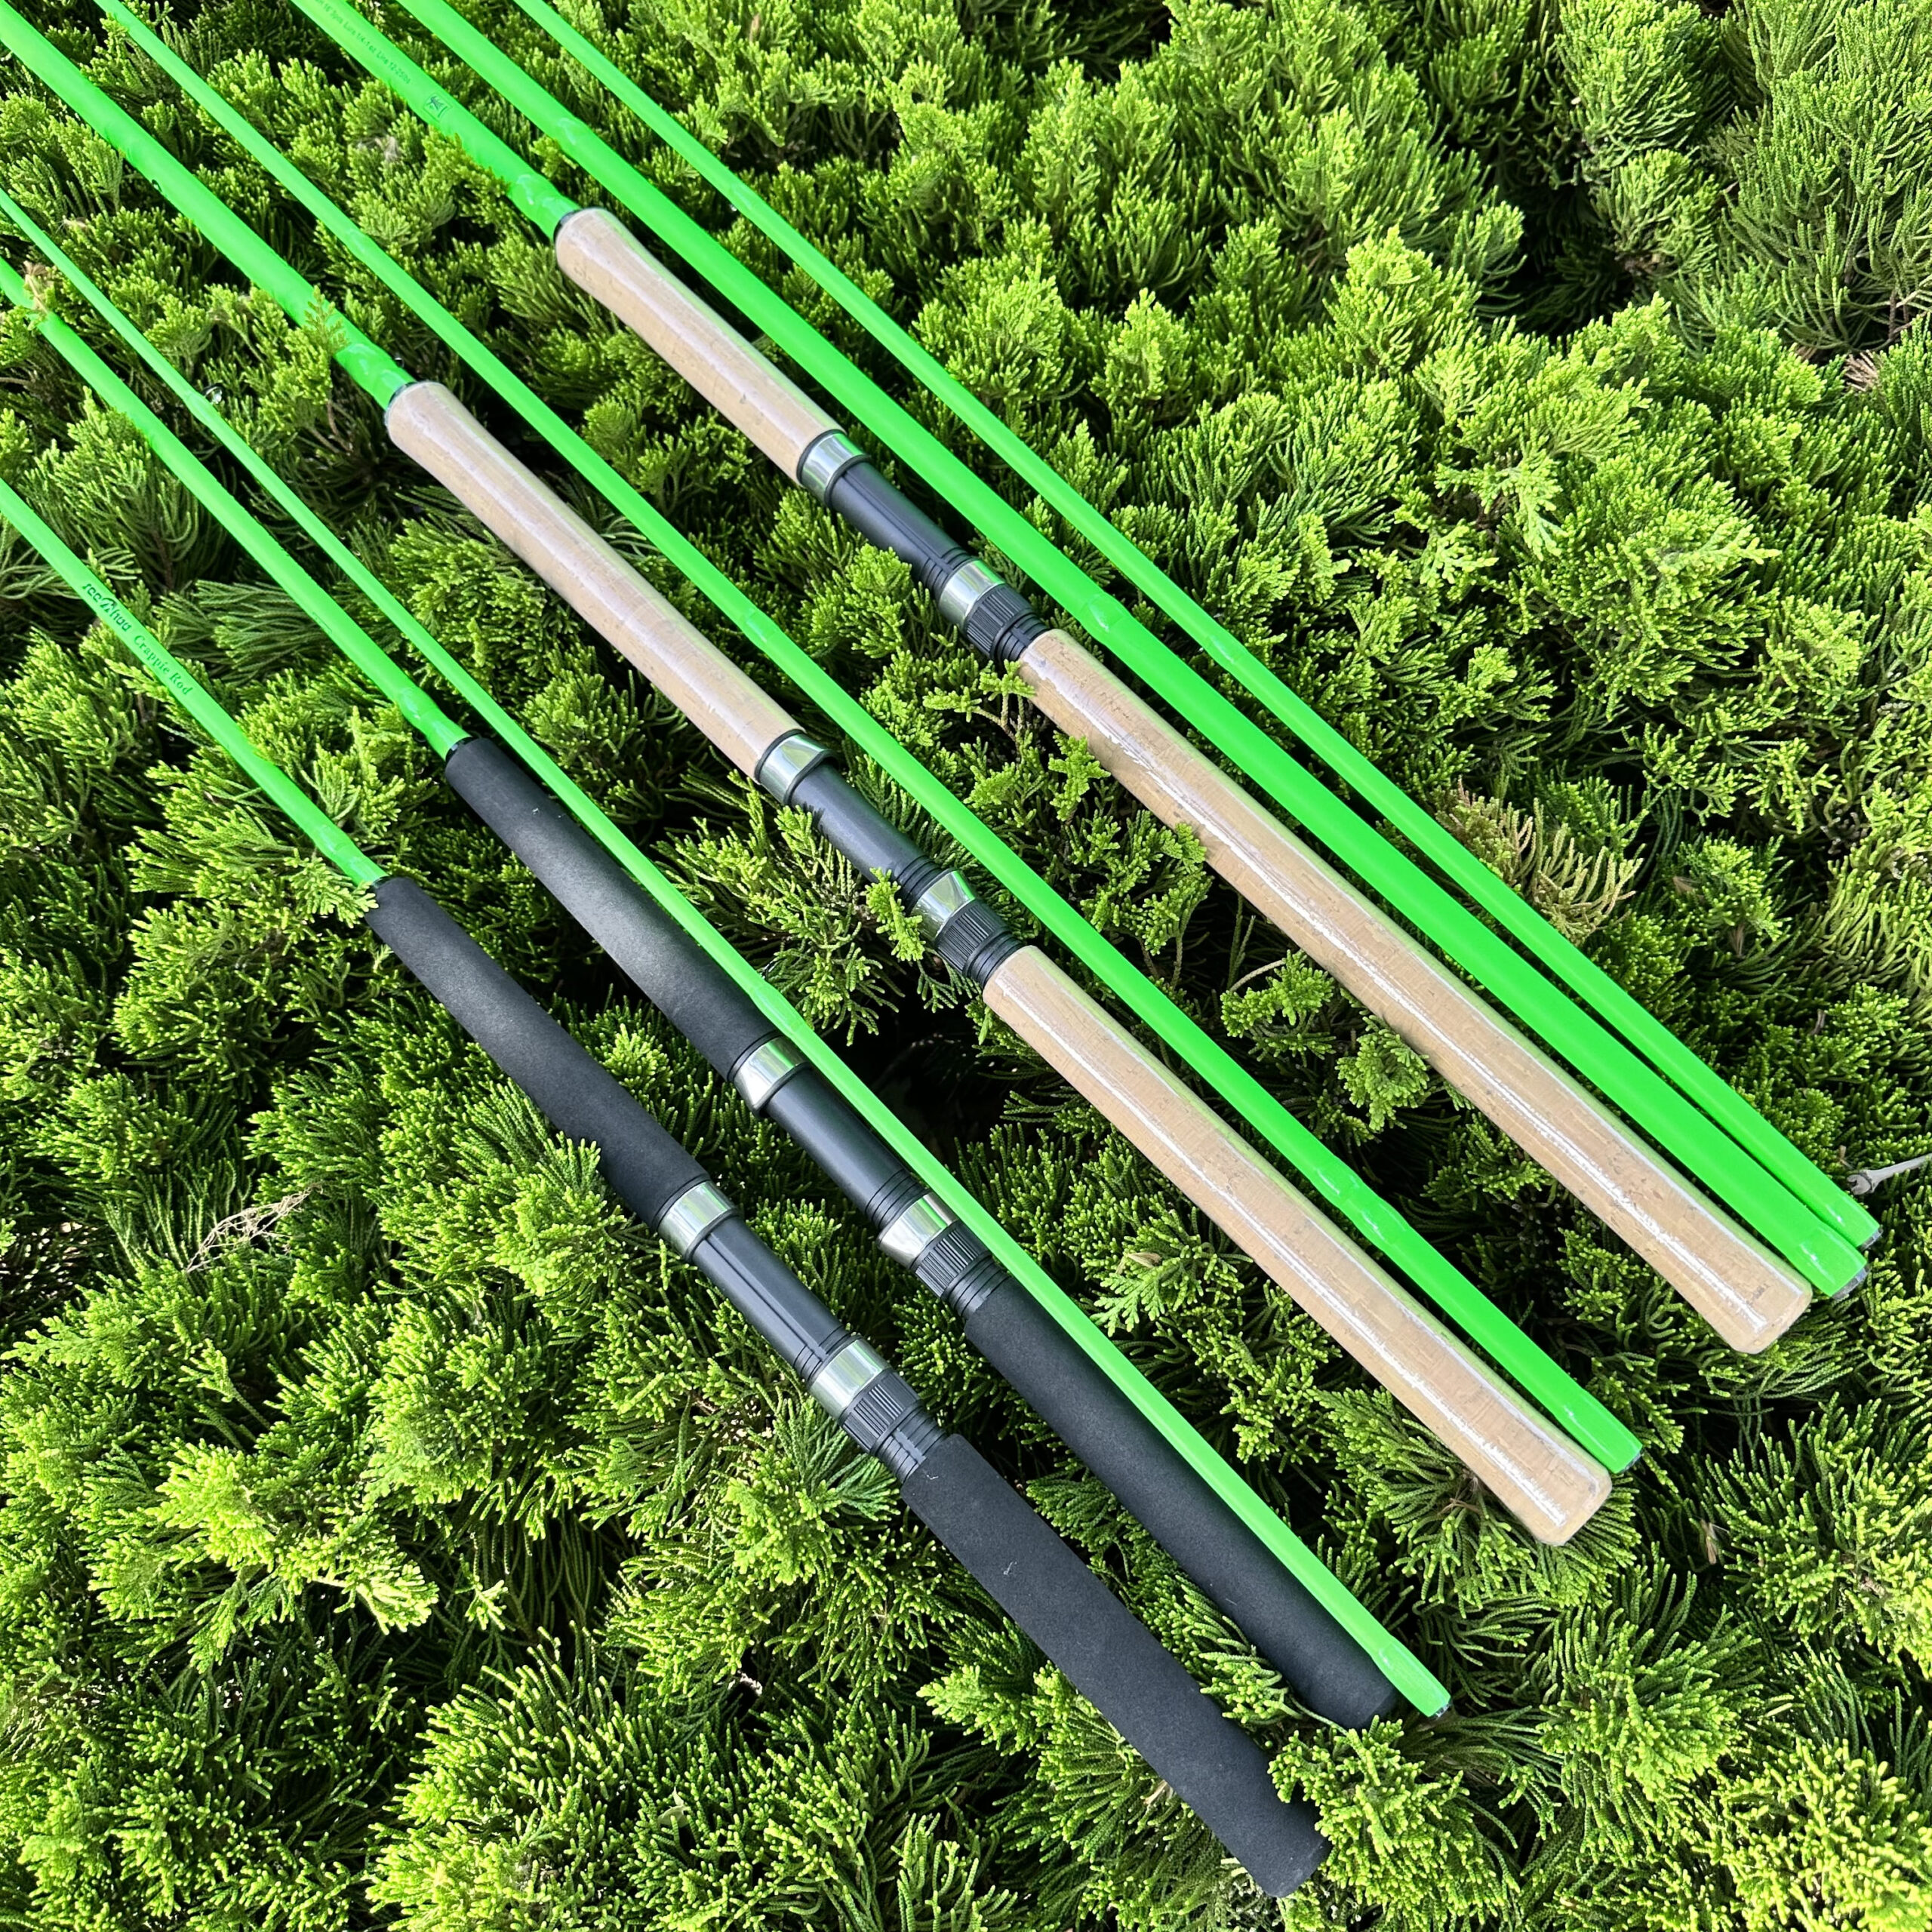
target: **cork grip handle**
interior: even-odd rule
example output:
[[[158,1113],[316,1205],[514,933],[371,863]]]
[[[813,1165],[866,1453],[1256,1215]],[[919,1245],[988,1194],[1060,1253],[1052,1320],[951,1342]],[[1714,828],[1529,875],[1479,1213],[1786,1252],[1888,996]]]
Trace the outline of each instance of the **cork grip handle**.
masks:
[[[1607,1494],[1607,1475],[1538,1418],[1358,1251],[1186,1090],[1172,1081],[1037,951],[1010,960],[987,986],[988,1000],[1152,1159],[1467,1463],[1543,1541],[1560,1542],[1572,1534]],[[795,722],[481,428],[445,387],[420,382],[398,392],[388,412],[391,436],[681,709],[702,732],[748,773]]]
[[[1069,637],[1054,630],[1034,640],[1017,665],[1039,709],[1065,732],[1085,740],[1094,758],[1165,824],[1186,823],[1203,841],[1210,863],[1241,893],[1641,1255],[1735,1349],[1764,1350],[1804,1311],[1810,1294],[1801,1278],[1681,1178],[1576,1081],[1405,934]]]
[[[1040,709],[1068,734],[1082,738],[1108,771],[1165,823],[1186,823],[1201,838],[1214,869],[1443,1075],[1444,1078],[1640,1254],[1735,1349],[1761,1352],[1798,1318],[1811,1297],[1801,1277],[1681,1177],[1577,1082],[1394,924],[1070,638],[1052,631],[1032,641],[1017,663]],[[791,477],[811,442],[839,425],[668,271],[606,211],[586,208],[562,224],[555,242],[558,265],[571,278],[631,328]]]
[[[755,444],[789,478],[795,478],[804,452],[814,440],[841,426],[666,269],[611,213],[595,208],[582,209],[561,224],[555,239],[555,260],[565,275],[626,324]]]
[[[1540,1541],[1559,1544],[1575,1533],[1609,1495],[1608,1473],[1537,1414],[1285,1181],[1247,1143],[1149,1057],[1139,1044],[1037,949],[1025,948],[1001,964],[983,989],[987,1006],[1047,1060],[1178,1189],[1237,1243],[1358,1363],[1466,1463]]]
[[[457,497],[483,524],[655,685],[748,776],[776,740],[798,728],[794,720],[481,426],[448,389],[424,380],[399,390],[388,408],[386,423],[392,441]]]

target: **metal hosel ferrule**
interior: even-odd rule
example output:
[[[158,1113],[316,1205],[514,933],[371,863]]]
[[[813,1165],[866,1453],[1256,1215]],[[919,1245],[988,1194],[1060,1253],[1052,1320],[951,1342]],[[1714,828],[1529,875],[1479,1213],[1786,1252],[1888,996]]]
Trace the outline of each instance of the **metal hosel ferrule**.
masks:
[[[834,430],[823,433],[809,444],[799,460],[795,480],[815,500],[825,504],[835,481],[855,465],[868,459],[841,432]]]
[[[1003,579],[978,558],[969,558],[953,571],[937,592],[935,601],[940,615],[955,628],[964,628],[974,609],[985,596],[1002,586]]]
[[[810,1395],[834,1420],[842,1420],[856,1401],[878,1377],[891,1372],[885,1360],[863,1339],[847,1334],[842,1341],[836,1343],[807,1384]]]
[[[866,1340],[849,1335],[809,1380],[808,1392],[863,1451],[880,1456],[903,1480],[940,1439],[940,1433],[908,1385]]]
[[[799,784],[810,773],[827,762],[832,755],[829,749],[800,731],[792,731],[779,738],[761,754],[753,774],[755,782],[781,806],[789,806]]]
[[[756,1044],[731,1071],[732,1085],[753,1113],[761,1115],[774,1094],[806,1064],[803,1057],[781,1036],[774,1035]]]
[[[928,940],[936,943],[948,924],[977,898],[973,889],[961,873],[954,869],[942,874],[918,894],[911,903],[911,910],[919,921]]]
[[[660,1238],[680,1259],[688,1257],[696,1247],[721,1223],[736,1214],[734,1204],[708,1179],[697,1183],[676,1197],[663,1212],[657,1231]]]
[[[928,1192],[909,1204],[882,1228],[878,1237],[878,1244],[884,1253],[902,1266],[915,1270],[927,1247],[955,1218],[936,1195]]]

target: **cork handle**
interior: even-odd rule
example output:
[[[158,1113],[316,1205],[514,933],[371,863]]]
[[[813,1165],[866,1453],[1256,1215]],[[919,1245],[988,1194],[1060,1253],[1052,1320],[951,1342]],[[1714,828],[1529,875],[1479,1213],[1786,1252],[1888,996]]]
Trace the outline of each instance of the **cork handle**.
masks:
[[[1068,734],[1084,739],[1096,759],[1166,824],[1186,823],[1201,839],[1213,867],[1641,1256],[1734,1347],[1752,1353],[1764,1349],[1798,1318],[1810,1296],[1796,1274],[1690,1186],[1602,1105],[1281,825],[1073,640],[1057,630],[1035,639],[1017,664],[1041,709]]]
[[[810,443],[841,426],[666,269],[608,211],[586,208],[565,220],[555,234],[555,260],[565,275],[626,324],[758,447],[788,478],[796,478],[801,460]]]
[[[1441,1073],[1444,1078],[1652,1266],[1734,1349],[1762,1352],[1809,1306],[1810,1291],[1799,1275],[1680,1176],[1572,1078],[1408,937],[1063,632],[1036,639],[1019,662],[1041,710],[1071,735],[1084,738],[1099,761],[1166,823],[1186,823],[1201,838],[1215,869]],[[608,213],[592,208],[572,217],[558,232],[558,262],[574,281],[627,323],[791,477],[811,442],[838,425],[666,269]]]
[[[389,406],[386,422],[392,441],[438,481],[697,725],[700,731],[749,776],[773,743],[798,728],[795,721],[474,420],[451,392],[438,383],[419,381],[398,392]]]
[[[1461,1458],[1540,1542],[1561,1544],[1585,1523],[1610,1493],[1607,1472],[1537,1413],[1302,1197],[1249,1145],[1164,1070],[1036,948],[1025,948],[1000,966],[984,988],[987,1006],[1054,1066],[1185,1195],[1218,1225],[1378,1381]]]

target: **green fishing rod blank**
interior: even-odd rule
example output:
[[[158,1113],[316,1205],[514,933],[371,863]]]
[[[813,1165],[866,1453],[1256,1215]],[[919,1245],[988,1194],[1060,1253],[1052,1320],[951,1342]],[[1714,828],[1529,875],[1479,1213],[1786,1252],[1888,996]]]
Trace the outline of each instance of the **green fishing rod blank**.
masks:
[[[104,401],[131,422],[161,459],[445,758],[448,782],[752,1108],[785,1128],[880,1231],[881,1245],[958,1315],[968,1338],[1244,1632],[1311,1708],[1335,1722],[1358,1726],[1387,1710],[1396,1692],[1360,1647],[1267,1551],[1066,1334],[780,1034],[717,964],[537,783],[516,771],[496,743],[466,736],[72,329],[50,315],[41,333]],[[0,189],[0,211],[20,228],[181,403],[273,496],[334,562],[356,562],[325,524],[24,211]],[[32,294],[11,266],[0,261],[0,296],[32,308]]]
[[[331,861],[372,894],[367,925],[561,1135],[593,1146],[611,1191],[675,1253],[712,1283],[859,1447],[891,1470],[908,1507],[1208,1826],[1271,1897],[1291,1894],[1318,1867],[1327,1850],[1312,1807],[1281,1799],[1260,1749],[1221,1713],[1168,1651],[964,1438],[943,1432],[884,1357],[845,1327],[756,1236],[694,1158],[417,884],[386,874],[248,740],[242,729],[11,487],[0,481],[0,511]]]
[[[712,276],[740,300],[829,385],[837,368],[863,381],[820,337],[597,137],[440,0],[405,0],[440,37],[493,81],[500,69],[516,78],[503,82],[506,96],[627,205],[649,208],[662,231],[687,237],[681,251],[718,258]],[[1859,1255],[1657,1075],[1604,1035],[1604,1044],[1616,1049],[1607,1066],[1589,1069],[1638,1120],[1669,1143],[1672,1121],[1696,1143],[1700,1177],[1753,1224],[1815,1287],[1838,1294],[1863,1276]],[[1711,1269],[1693,1250],[1683,1253],[1675,1271],[1679,1287],[1694,1297],[1738,1346],[1763,1348],[1802,1309],[1802,1296],[1733,1239],[1726,1270]],[[298,0],[297,3],[358,57],[381,43],[380,77],[460,138],[464,123],[445,107],[448,95],[343,0]],[[1307,792],[1298,815],[1312,809],[1368,839],[1377,851],[1438,900],[1440,916],[1460,923],[1466,943],[1490,952],[1497,971],[1527,970],[1521,960],[1290,760],[1284,767]],[[1161,671],[1198,685],[1205,701],[1223,712],[1215,742],[1232,745],[1226,731],[1258,733],[1226,700],[1141,632],[1149,650],[1160,654],[1158,665],[1134,664],[1159,690]],[[1374,883],[1374,867],[1359,854],[1333,848]],[[1722,1239],[1725,1232],[1692,1211],[1706,1237]],[[1562,1030],[1567,1041],[1583,1017],[1573,1010]],[[1536,987],[1561,1001],[1553,987],[1530,971]],[[864,385],[882,408],[895,409],[872,385]],[[1278,749],[1260,737],[1266,752],[1278,757]]]
[[[1186,595],[823,258],[542,0],[518,0],[518,6],[792,257],[925,385],[1371,804],[1574,989],[1601,1009],[1663,1067],[1675,1088],[1638,1060],[1339,799],[1102,589],[706,232],[443,0],[401,0],[428,29],[774,339],[1102,642],[1295,818],[1469,971],[1534,1031],[1612,1098],[1826,1293],[1839,1293],[1863,1275],[1854,1244],[1869,1244],[1878,1225],[1739,1095],[1529,906]],[[331,29],[368,24],[339,0],[297,1]]]
[[[480,373],[799,685],[1080,957],[1217,1083],[1371,1239],[1383,1247],[1512,1374],[1610,1467],[1625,1467],[1638,1451],[1634,1437],[1517,1329],[1204,1034],[879,728],[876,722],[540,402],[238,115],[171,54],[163,63],[196,100]],[[111,107],[83,80],[65,96],[112,140],[115,124]],[[481,445],[466,457],[451,452],[444,480],[463,497]],[[582,611],[580,582],[552,577],[554,585]],[[447,117],[446,97],[423,78],[435,112]],[[403,57],[392,49],[383,71],[393,78]],[[1117,1057],[1134,1051],[1127,1035],[1112,1040]],[[505,525],[497,533],[516,549],[515,531]],[[1174,1105],[1198,1106],[1180,1089]],[[1064,1041],[1047,1041],[1064,1057]]]
[[[919,383],[1195,641],[1485,911],[1824,1221],[1858,1247],[1869,1247],[1880,1232],[1878,1223],[1735,1089],[1294,693],[1226,629],[764,199],[546,0],[515,0],[520,9],[852,317]],[[1044,562],[1039,534],[902,412],[883,426],[846,398],[884,441],[967,512],[983,537],[1017,558],[1024,550]],[[1098,620],[1096,635],[1134,638],[1143,626],[1063,555],[1057,584],[1035,576],[1066,608]],[[844,369],[856,390],[867,380],[847,362]],[[723,252],[709,258],[721,268],[736,260]]]
[[[386,875],[313,800],[256,749],[223,706],[79,560],[36,512],[5,483],[0,481],[0,514],[20,532],[160,683],[181,708],[232,758],[254,784],[278,807],[320,854],[358,886],[374,887]]]
[[[1439,1709],[1447,1694],[1411,1654],[1389,1636],[1147,1380],[1104,1340],[1086,1317],[953,1177],[801,1023],[771,986],[753,977],[747,992],[1035,1296],[1247,1527],[1343,1625],[1420,1709]],[[291,188],[399,297],[470,362],[609,499],[722,603],[736,598],[742,623],[762,624],[759,614],[476,339],[424,291],[140,22],[122,11],[122,23],[212,116]],[[641,882],[655,891],[656,872],[511,721],[496,716],[492,723]],[[1564,1378],[1580,1438],[1615,1466],[1624,1466],[1638,1451],[1634,1438],[1598,1403]],[[380,587],[351,568],[352,578],[448,675],[460,671],[438,659],[439,649]],[[39,42],[11,8],[0,8],[0,36],[17,52]],[[810,676],[817,669],[780,634],[766,646]],[[104,98],[77,75],[80,96],[106,117],[107,130],[119,126]],[[873,727],[873,736],[888,758],[897,748]],[[743,964],[728,949],[721,960],[728,970]],[[917,764],[900,781],[917,785]],[[488,718],[487,700],[468,694]],[[703,943],[709,930],[700,924],[694,934]]]

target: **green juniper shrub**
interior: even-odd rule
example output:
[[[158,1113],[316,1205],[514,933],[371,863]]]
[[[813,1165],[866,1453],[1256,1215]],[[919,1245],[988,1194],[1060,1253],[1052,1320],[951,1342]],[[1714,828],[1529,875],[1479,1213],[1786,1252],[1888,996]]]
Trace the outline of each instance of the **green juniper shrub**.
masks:
[[[980,1195],[1454,1694],[1454,1709],[1357,1736],[1315,1721],[770,1128],[756,1122],[438,783],[426,751],[17,317],[0,328],[0,466],[381,863],[421,878],[579,1030],[802,1275],[969,1431],[1319,1804],[1334,1850],[1289,1927],[1912,1932],[1932,1924],[1932,1734],[1924,1697],[1930,1184],[1915,1169],[1876,1196],[1887,1231],[1864,1284],[1756,1358],[1735,1355],[1206,866],[1197,842],[1158,826],[940,623],[900,565],[863,552],[638,344],[568,286],[501,192],[294,11],[232,0],[152,9],[205,70],[1204,1027],[1225,1040],[1644,1438],[1647,1453],[1600,1518],[1562,1550],[1540,1549],[1020,1042],[918,955],[897,908],[771,808],[562,607],[386,445],[318,330],[292,328],[144,184],[11,68],[0,116],[8,188],[64,243]],[[876,1927],[966,1932],[1284,1923],[1145,1767],[906,1518],[878,1469],[850,1454],[740,1320],[618,1211],[592,1162],[558,1141],[367,936],[355,900],[9,535],[0,538],[0,1919],[56,1928]],[[1251,645],[1830,1171],[1908,1160],[1932,1147],[1932,361],[1921,331],[1921,8],[1658,0],[574,5],[572,13]],[[450,381],[757,677],[772,675],[94,10],[39,0],[26,11],[417,373]],[[474,17],[881,377],[900,380],[867,339],[669,160],[509,1],[471,0]],[[509,139],[525,131],[405,11],[389,30]],[[45,277],[39,294],[125,365],[90,315]],[[905,801],[861,759],[854,780],[927,838]],[[1026,512],[1106,577],[1043,505]]]
[[[1800,351],[1822,358],[1853,355],[1847,378],[1869,383],[1874,353],[1896,341],[1926,309],[1932,277],[1932,10],[1919,0],[1743,0],[1729,8],[1706,8],[1684,0],[1574,0],[1560,10],[1552,48],[1559,85],[1561,149],[1596,211],[1608,249],[1638,291],[1654,286],[1670,297],[1688,329],[1705,337],[1732,322],[1774,328]]]

